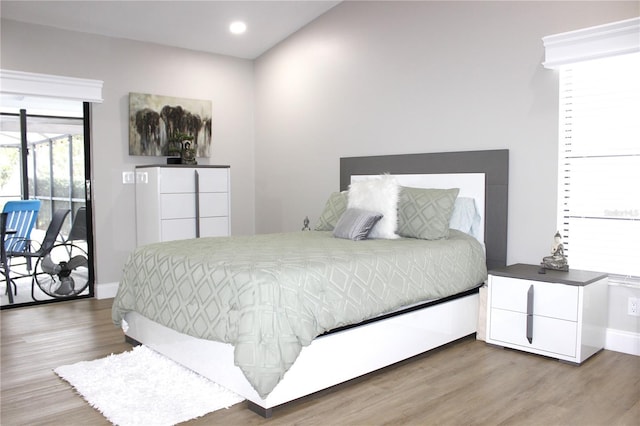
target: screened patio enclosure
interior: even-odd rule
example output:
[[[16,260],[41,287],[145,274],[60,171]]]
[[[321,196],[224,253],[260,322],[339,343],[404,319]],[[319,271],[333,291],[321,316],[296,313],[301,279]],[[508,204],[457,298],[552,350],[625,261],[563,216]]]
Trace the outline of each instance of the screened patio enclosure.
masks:
[[[38,117],[28,117],[26,139],[26,158],[22,158],[24,150],[21,138],[19,116],[3,114],[0,118],[0,209],[8,200],[18,200],[24,198],[39,199],[42,203],[35,229],[46,230],[54,210],[64,208],[72,210],[62,232],[68,234],[75,212],[85,204],[85,195],[83,118]]]
[[[31,234],[32,252],[39,248],[56,210],[69,210],[58,236],[59,243],[68,239],[73,223],[79,219],[75,216],[82,216],[78,222],[85,224],[85,235],[87,229],[86,224],[90,219],[87,209],[91,208],[86,198],[86,190],[88,170],[88,142],[86,138],[88,126],[88,106],[80,102],[65,102],[63,108],[45,109],[36,104],[28,108],[9,106],[10,102],[3,102],[0,112],[0,210],[8,201],[29,199],[41,201],[36,224]],[[10,260],[11,275],[18,288],[14,303],[8,302],[11,306],[36,303],[68,298],[41,292],[37,285],[32,295],[32,278],[43,276],[33,274],[24,266],[15,267]],[[79,241],[73,241],[89,258],[88,279],[91,285],[78,296],[93,296],[93,271],[90,245],[91,235],[86,235]],[[8,307],[5,285],[2,285],[2,308]]]

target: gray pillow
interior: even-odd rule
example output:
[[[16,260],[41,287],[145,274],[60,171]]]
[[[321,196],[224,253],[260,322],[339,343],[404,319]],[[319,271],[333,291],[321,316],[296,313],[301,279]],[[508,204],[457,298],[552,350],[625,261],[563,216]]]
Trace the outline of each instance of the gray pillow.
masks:
[[[365,210],[353,208],[348,208],[343,214],[338,221],[333,232],[334,237],[355,240],[361,240],[366,239],[373,226],[384,216],[382,214]]]
[[[315,228],[316,231],[332,231],[335,227],[338,221],[347,208],[348,195],[346,191],[342,192],[335,192],[330,195],[323,211],[319,218]]]
[[[454,207],[454,203],[459,192],[459,188],[443,189],[401,187],[398,205],[398,234],[404,237],[408,237],[431,240],[447,238],[449,234],[449,223]]]

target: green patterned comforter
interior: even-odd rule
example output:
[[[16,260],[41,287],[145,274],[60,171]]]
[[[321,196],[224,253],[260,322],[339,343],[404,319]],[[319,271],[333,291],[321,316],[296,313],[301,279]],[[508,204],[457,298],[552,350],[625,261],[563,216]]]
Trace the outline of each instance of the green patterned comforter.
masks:
[[[355,323],[415,302],[447,296],[473,287],[484,281],[487,273],[483,248],[474,238],[453,229],[449,239],[432,241],[409,239],[355,241],[333,238],[330,232],[302,232],[258,235],[249,237],[204,238],[153,244],[136,249],[128,259],[112,310],[113,321],[119,325],[126,312],[135,311],[154,321],[188,335],[233,344],[236,363],[259,394],[264,398],[273,389],[298,356],[303,346],[309,345],[316,336],[337,327]]]

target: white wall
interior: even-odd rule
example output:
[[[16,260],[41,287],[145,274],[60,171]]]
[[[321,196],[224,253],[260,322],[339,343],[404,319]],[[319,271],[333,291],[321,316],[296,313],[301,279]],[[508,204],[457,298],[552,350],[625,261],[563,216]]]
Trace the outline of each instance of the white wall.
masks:
[[[508,228],[508,263],[537,263],[549,253],[556,228],[557,181],[558,73],[541,67],[545,55],[541,37],[634,17],[640,15],[639,2],[553,2],[345,2],[334,8],[258,59],[255,66],[256,118],[256,229],[259,233],[300,229],[307,214],[314,224],[330,192],[339,189],[339,157],[494,149],[510,149],[509,223]],[[629,295],[640,296],[640,290],[614,286],[610,287],[608,348],[640,355],[640,318],[626,315],[626,300]]]
[[[354,156],[494,149],[510,149],[510,165],[508,263],[537,263],[549,253],[556,225],[558,73],[543,68],[543,36],[637,16],[639,4],[630,2],[347,2],[334,8],[256,60],[256,230],[262,232],[299,229],[306,214],[315,222],[330,192],[339,188],[339,157]]]
[[[231,166],[232,234],[254,234],[254,144],[253,113],[253,63],[249,61],[150,44],[97,36],[2,20],[0,52],[1,67],[7,69],[102,80],[104,102],[93,107],[92,145],[95,242],[97,261],[97,284],[120,282],[124,261],[135,246],[135,224],[134,185],[122,185],[122,171],[133,171],[135,164],[152,164],[164,161],[164,158],[134,157],[128,155],[128,93],[133,92],[211,100],[213,107],[213,128],[212,155],[211,159],[198,159],[199,164],[226,164]]]

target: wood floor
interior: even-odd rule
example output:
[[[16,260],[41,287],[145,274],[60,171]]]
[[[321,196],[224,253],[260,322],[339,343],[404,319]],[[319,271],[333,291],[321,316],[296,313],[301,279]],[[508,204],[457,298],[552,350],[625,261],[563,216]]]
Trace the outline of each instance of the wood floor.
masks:
[[[244,403],[188,422],[192,425],[261,425],[303,424],[308,425],[387,425],[409,424],[468,425],[519,424],[544,425],[640,425],[640,357],[603,350],[579,367],[546,358],[488,346],[483,342],[467,338],[446,347],[275,410],[273,419],[266,420],[247,410]],[[5,310],[1,312],[1,398],[0,425],[100,425],[109,423],[51,371],[54,367],[83,360],[90,360],[131,349],[123,340],[122,332],[112,325],[110,318],[111,300],[88,299],[51,305]]]

